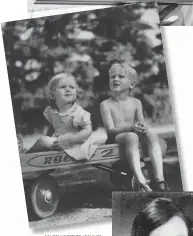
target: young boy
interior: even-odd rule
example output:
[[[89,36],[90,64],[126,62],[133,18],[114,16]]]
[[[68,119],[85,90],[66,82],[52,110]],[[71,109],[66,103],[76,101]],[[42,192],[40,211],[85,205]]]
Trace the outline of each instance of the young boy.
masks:
[[[127,160],[137,180],[142,191],[151,191],[151,189],[147,183],[140,166],[139,139],[143,138],[146,143],[148,151],[154,170],[154,174],[157,185],[156,190],[164,191],[167,187],[164,181],[163,170],[162,155],[160,146],[159,141],[157,135],[150,131],[145,123],[143,113],[142,106],[141,102],[137,99],[129,96],[129,92],[135,85],[135,81],[137,76],[135,70],[126,64],[122,63],[114,63],[111,67],[109,71],[109,85],[111,94],[110,98],[102,102],[100,106],[102,119],[108,135],[108,140],[113,143],[117,142],[124,145]]]

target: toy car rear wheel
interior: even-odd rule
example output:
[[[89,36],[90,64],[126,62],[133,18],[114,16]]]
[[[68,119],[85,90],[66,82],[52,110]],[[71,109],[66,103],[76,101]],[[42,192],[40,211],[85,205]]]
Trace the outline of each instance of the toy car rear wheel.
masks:
[[[140,191],[138,184],[138,183],[135,177],[133,177],[133,174],[128,165],[125,165],[121,160],[117,161],[112,165],[112,169],[113,169],[119,172],[124,172],[128,174],[125,176],[118,173],[111,173],[110,176],[110,180],[113,187],[118,191]],[[146,161],[145,163],[142,159],[141,162],[141,168],[145,178],[146,178],[148,184],[150,183],[151,175],[150,177],[149,169],[147,166]]]
[[[54,214],[57,209],[59,202],[59,196],[57,183],[55,178],[49,175],[45,175],[40,177],[32,183],[30,194],[30,199],[31,207],[36,216],[37,216],[42,219],[50,217]]]
[[[114,190],[119,191],[130,191],[132,190],[131,181],[132,177],[132,173],[128,166],[124,164],[121,160],[119,160],[114,163],[113,164],[111,168],[117,172],[111,173],[110,174],[110,178],[111,186]],[[127,174],[125,177],[125,175],[121,175],[121,172],[123,172]]]

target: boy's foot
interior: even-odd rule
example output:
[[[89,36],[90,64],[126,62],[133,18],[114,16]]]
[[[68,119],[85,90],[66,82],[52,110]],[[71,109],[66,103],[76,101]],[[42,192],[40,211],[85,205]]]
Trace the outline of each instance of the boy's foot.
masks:
[[[144,184],[140,183],[139,186],[139,191],[142,192],[152,192],[152,190],[149,186],[148,184]]]
[[[133,177],[132,180],[132,187],[133,191],[140,192],[152,192],[152,190],[148,184],[146,183],[139,183],[135,177]]]
[[[170,190],[166,182],[164,181],[156,181],[155,183],[155,187],[154,191],[165,192],[171,191]]]

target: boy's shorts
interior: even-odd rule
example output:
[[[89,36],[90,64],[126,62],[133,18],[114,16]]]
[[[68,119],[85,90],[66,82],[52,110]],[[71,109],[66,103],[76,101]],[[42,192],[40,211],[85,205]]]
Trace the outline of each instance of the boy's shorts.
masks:
[[[148,152],[146,143],[144,139],[144,136],[139,135],[138,138],[139,136],[139,148],[141,155],[148,156]],[[167,144],[165,140],[164,139],[160,139],[159,137],[159,140],[162,152],[162,155],[166,155],[165,154],[167,150]],[[117,143],[116,140],[116,135],[109,135],[105,144],[113,144]],[[120,147],[123,145],[122,143]]]
[[[147,146],[144,142],[143,137],[139,137],[140,141],[139,139],[139,146],[140,156],[146,155],[144,156],[147,156],[148,155]],[[113,144],[117,143],[115,139],[116,139],[116,135],[109,135],[107,140],[105,144]],[[125,144],[118,144],[120,145],[120,149],[119,150],[122,154],[122,156],[125,155],[125,149],[123,145]]]
[[[107,142],[106,140],[105,144],[112,144],[117,143],[116,140],[116,135],[108,135]],[[139,139],[140,142],[144,143],[144,136],[142,135],[138,135]]]
[[[116,137],[116,135],[108,135],[107,142],[106,140],[105,144],[112,144],[117,143],[115,139]]]
[[[112,144],[117,143],[116,140],[116,135],[108,135],[108,136],[107,140],[105,144]],[[143,136],[138,136],[141,143],[142,142],[143,144]]]

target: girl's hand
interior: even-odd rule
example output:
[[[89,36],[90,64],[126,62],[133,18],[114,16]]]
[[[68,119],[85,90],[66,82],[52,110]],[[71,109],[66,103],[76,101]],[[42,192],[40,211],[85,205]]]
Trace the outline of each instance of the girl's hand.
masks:
[[[72,139],[71,141],[71,135],[67,134],[69,135],[62,135],[58,137],[58,141],[62,147],[69,147],[71,144]]]
[[[53,137],[52,143],[51,144],[51,148],[55,150],[58,150],[59,151],[63,149],[61,148],[59,139],[57,137]]]

